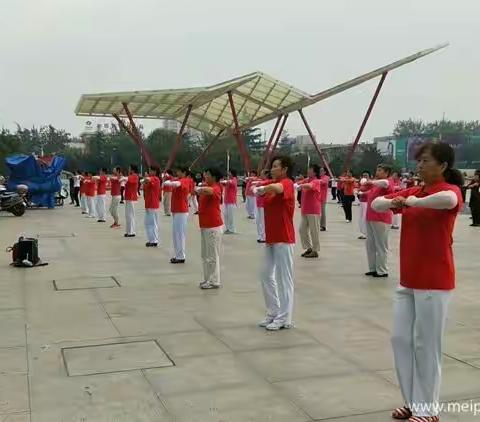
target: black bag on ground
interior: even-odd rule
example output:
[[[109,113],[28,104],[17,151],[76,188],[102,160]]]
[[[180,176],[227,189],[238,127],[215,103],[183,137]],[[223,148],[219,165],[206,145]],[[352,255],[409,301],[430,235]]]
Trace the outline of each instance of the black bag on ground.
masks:
[[[31,267],[41,265],[47,265],[46,263],[42,263],[39,257],[38,250],[38,239],[34,238],[30,238],[20,237],[17,243],[7,250],[12,252],[12,265],[19,267]]]

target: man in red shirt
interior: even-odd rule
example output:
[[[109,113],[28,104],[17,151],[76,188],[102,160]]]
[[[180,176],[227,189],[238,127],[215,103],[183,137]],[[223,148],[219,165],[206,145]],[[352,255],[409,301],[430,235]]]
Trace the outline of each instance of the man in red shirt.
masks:
[[[264,269],[262,275],[262,284],[266,308],[266,317],[259,325],[273,331],[292,327],[292,318],[294,299],[293,264],[293,249],[295,241],[295,232],[293,222],[295,203],[295,191],[293,182],[289,177],[294,166],[289,156],[277,156],[272,159],[271,180],[264,186],[254,187],[254,195],[264,195],[265,201],[266,255]]]
[[[121,184],[122,172],[120,167],[115,167],[113,171],[113,175],[109,179],[110,183],[111,201],[109,211],[114,221],[114,223],[109,227],[116,228],[120,227],[119,220],[118,206],[121,200]]]
[[[327,202],[328,190],[330,179],[325,168],[321,166],[320,171],[320,177],[321,193],[320,197],[321,203],[321,210],[320,227],[320,231],[326,231],[326,206]]]
[[[228,176],[228,179],[220,181],[224,187],[224,208],[225,230],[225,234],[235,234],[236,232],[234,218],[234,210],[237,205],[237,173],[235,169],[231,169]]]
[[[139,185],[138,167],[132,163],[129,167],[129,175],[126,179],[125,188],[125,208],[126,230],[124,237],[135,237],[135,204],[138,199],[138,183]]]
[[[159,242],[158,225],[158,210],[160,205],[161,195],[161,183],[159,177],[160,171],[158,167],[153,166],[149,168],[149,175],[143,179],[143,186],[145,205],[145,213],[144,222],[147,239],[146,247],[157,247]]]
[[[185,167],[178,167],[176,170],[176,180],[171,181],[167,180],[162,185],[172,189],[171,202],[171,208],[173,216],[173,235],[174,257],[169,261],[173,264],[181,264],[185,263],[186,255],[185,251],[186,229],[188,217],[188,197],[190,190],[191,184],[190,180],[187,176],[188,169]]]
[[[320,232],[321,195],[320,168],[316,163],[309,167],[307,175],[308,177],[295,185],[296,189],[301,191],[301,222],[299,230],[303,248],[305,249],[304,253],[300,256],[307,258],[318,258],[318,252],[320,248],[319,236]]]
[[[217,289],[221,287],[220,270],[220,251],[223,228],[223,222],[221,212],[222,190],[219,182],[222,176],[218,169],[210,168],[204,172],[205,183],[195,188],[196,193],[199,195],[199,224],[201,232],[201,254],[203,265],[204,280],[200,285],[200,289]]]
[[[105,203],[107,183],[108,179],[106,175],[107,171],[105,167],[99,170],[99,176],[95,176],[95,179],[97,186],[96,207],[98,222],[106,222],[105,217],[106,219],[106,207]]]
[[[91,172],[87,172],[87,176],[84,180],[85,187],[85,191],[87,202],[88,218],[96,218],[95,202],[96,190],[96,183],[93,175]]]
[[[388,236],[393,216],[391,211],[379,213],[374,210],[371,205],[374,200],[378,197],[388,195],[394,191],[394,187],[393,180],[390,178],[392,170],[391,166],[387,164],[378,164],[376,171],[376,178],[366,183],[372,187],[367,193],[367,209],[366,218],[367,236],[366,247],[369,269],[369,271],[364,275],[376,277],[388,277],[387,256],[388,258]]]
[[[252,190],[252,182],[259,179],[257,177],[257,172],[254,170],[249,172],[248,176],[246,179],[246,205],[247,217],[250,219],[255,219],[256,211],[256,200]]]
[[[172,192],[173,188],[167,184],[167,185],[163,184],[162,186],[163,196],[163,201],[162,199],[163,205],[164,215],[167,216],[171,216],[171,202]],[[166,173],[162,175],[163,179],[163,181],[172,181],[173,179],[173,174],[172,170],[167,170],[167,172]]]

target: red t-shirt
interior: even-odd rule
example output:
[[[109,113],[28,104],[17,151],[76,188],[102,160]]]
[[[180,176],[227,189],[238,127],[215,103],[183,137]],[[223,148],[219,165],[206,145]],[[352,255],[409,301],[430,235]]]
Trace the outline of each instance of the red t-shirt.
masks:
[[[394,185],[393,180],[390,178],[385,180],[387,180],[389,184],[387,188],[383,188],[378,186],[373,185],[371,189],[367,193],[367,207],[366,220],[373,222],[382,222],[391,225],[393,221],[393,215],[392,211],[388,211],[383,213],[374,211],[371,207],[371,204],[375,198],[387,195],[394,192]]]
[[[343,178],[342,183],[343,188],[345,197],[346,196],[353,196],[354,194],[355,180],[352,176],[352,178]]]
[[[237,179],[238,178],[234,177],[228,180],[227,180],[224,188],[225,192],[225,196],[224,200],[225,204],[237,204]]]
[[[254,177],[251,177],[247,179],[245,191],[247,197],[248,196],[254,196],[252,188],[253,188],[252,183],[253,181],[258,180],[258,179]]]
[[[159,178],[155,176],[148,176],[150,182],[143,184],[145,207],[145,209],[159,209],[160,198],[161,194],[160,193],[160,188],[161,184]]]
[[[83,179],[81,179],[80,182],[80,189],[79,191],[80,195],[84,195],[85,193],[86,184],[85,183]]]
[[[102,195],[106,194],[107,181],[108,181],[107,177],[105,175],[101,175],[97,181],[97,193],[98,195]]]
[[[124,196],[126,201],[137,201],[138,197],[138,190],[139,176],[136,174],[130,174],[125,185],[125,189]]]
[[[270,193],[265,195],[265,202],[264,207],[266,240],[266,244],[283,243],[295,244],[295,232],[293,223],[293,219],[295,206],[295,199],[294,184],[292,180],[285,178],[278,182],[272,180],[272,183],[281,183],[284,190],[282,194],[276,194]]]
[[[163,186],[162,188],[163,192],[171,192],[173,191],[173,187],[169,186]],[[167,174],[164,180],[167,181],[172,181],[173,179],[173,177],[172,176]]]
[[[219,184],[214,184],[209,186],[213,189],[213,195],[199,195],[199,209],[198,207],[199,224],[200,228],[214,228],[223,226],[223,222],[221,212],[222,189]]]
[[[320,179],[314,178],[316,179],[309,179],[305,182],[312,185],[312,189],[302,189],[301,194],[301,207],[302,215],[321,215],[321,183]]]
[[[453,240],[452,236],[456,218],[463,205],[461,192],[458,187],[444,182],[440,182],[432,186],[428,187],[418,186],[391,194],[385,197],[391,199],[400,196],[407,198],[409,196],[424,197],[442,191],[451,190],[457,195],[458,203],[453,210],[439,210],[416,207],[407,207],[394,211],[402,213],[402,225],[400,245],[400,284],[407,288],[427,290],[452,290],[455,286],[455,268],[452,247]]]
[[[194,190],[196,185],[195,181],[190,177],[187,179],[189,179],[189,183],[190,183],[189,188],[189,192],[192,196],[195,192],[195,190]]]
[[[321,184],[320,199],[322,203],[323,203],[327,201],[328,191],[328,187],[330,179],[330,177],[326,175],[324,175],[320,177],[320,186]]]
[[[121,194],[121,183],[119,178],[113,177],[111,179],[110,177],[111,192],[111,196],[120,196]]]
[[[92,178],[87,178],[84,180],[85,190],[85,195],[90,197],[94,197],[96,194],[96,183],[94,179]]]
[[[174,213],[188,213],[188,195],[190,191],[190,178],[185,177],[178,180],[181,184],[179,187],[173,187],[172,195],[171,200],[171,211]]]

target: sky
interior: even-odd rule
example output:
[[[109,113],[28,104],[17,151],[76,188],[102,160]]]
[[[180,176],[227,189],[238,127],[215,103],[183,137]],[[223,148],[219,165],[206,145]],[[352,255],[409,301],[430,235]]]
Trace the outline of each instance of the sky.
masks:
[[[74,109],[81,94],[87,93],[205,86],[258,70],[262,71],[312,94],[420,50],[448,41],[451,45],[447,49],[391,72],[388,76],[362,140],[369,141],[376,136],[390,135],[397,120],[411,118],[429,121],[442,119],[467,120],[480,119],[480,55],[477,50],[480,39],[480,2],[476,0],[294,0],[173,0],[0,0],[0,127],[15,129],[15,122],[24,127],[51,124],[78,136],[88,119],[74,115]],[[350,143],[354,138],[377,84],[375,80],[304,109],[318,142]],[[306,134],[299,115],[291,115],[286,128],[291,135]],[[161,124],[156,121],[142,122],[148,132]],[[267,134],[274,124],[270,123],[261,127]]]

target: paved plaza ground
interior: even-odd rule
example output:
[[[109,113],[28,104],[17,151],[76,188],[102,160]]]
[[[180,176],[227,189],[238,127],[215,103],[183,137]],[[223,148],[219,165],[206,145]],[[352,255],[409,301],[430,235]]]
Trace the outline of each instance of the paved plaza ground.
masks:
[[[319,260],[303,260],[299,243],[295,251],[295,280],[296,284],[295,329],[269,333],[255,325],[265,315],[258,274],[264,247],[256,243],[255,224],[247,219],[242,205],[235,214],[240,235],[224,237],[222,263],[223,290],[201,291],[200,235],[194,215],[188,221],[187,264],[171,266],[171,218],[161,216],[162,248],[144,248],[143,210],[137,212],[137,238],[125,239],[122,231],[80,216],[78,208],[28,211],[23,218],[0,214],[0,250],[13,243],[20,234],[39,237],[41,256],[50,266],[28,269],[8,267],[10,256],[4,252],[0,260],[0,421],[25,422],[129,421],[134,422],[184,421],[189,422],[297,422],[335,419],[340,422],[390,421],[389,409],[403,404],[393,370],[390,342],[392,295],[398,279],[398,254],[399,232],[391,232],[390,279],[367,279],[364,241],[357,239],[356,225],[345,223],[337,204],[328,204],[329,231],[321,234],[321,251]],[[480,421],[480,230],[468,227],[469,217],[463,214],[458,220],[455,238],[458,284],[451,308],[445,347],[442,400],[478,403],[479,415],[475,417],[472,411],[443,413],[443,421]]]

